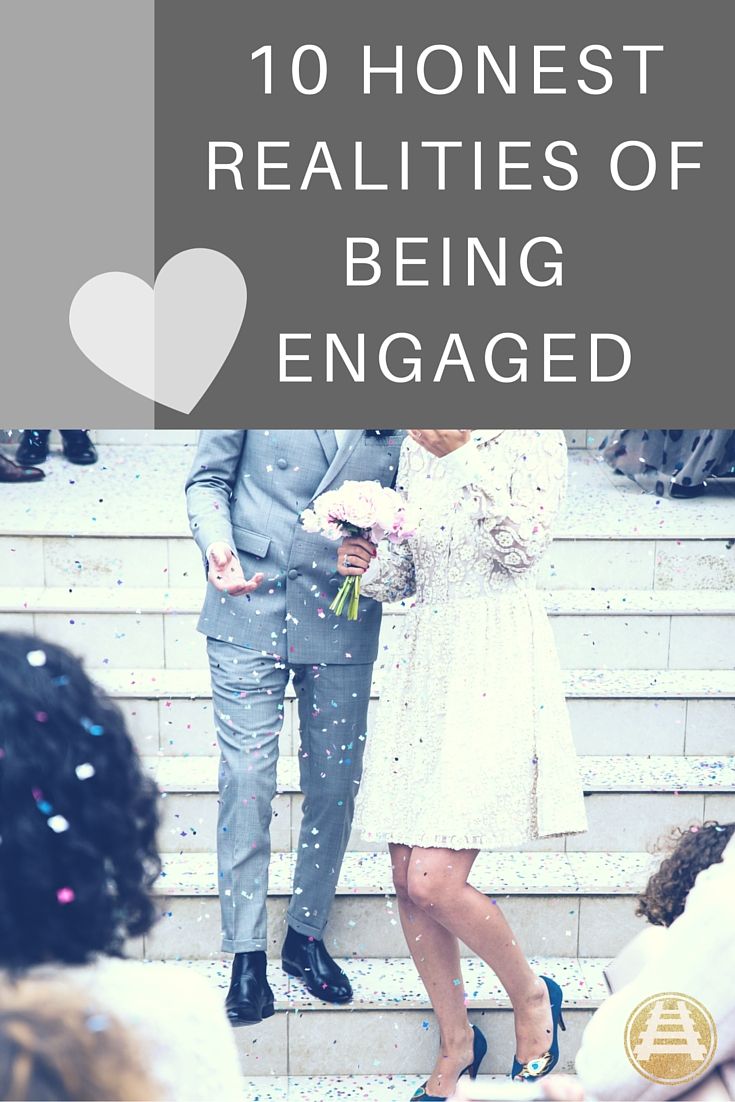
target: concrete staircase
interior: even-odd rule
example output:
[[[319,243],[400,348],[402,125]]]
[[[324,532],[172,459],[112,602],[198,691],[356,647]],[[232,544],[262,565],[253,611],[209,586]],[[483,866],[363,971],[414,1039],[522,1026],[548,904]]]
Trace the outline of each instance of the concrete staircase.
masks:
[[[667,830],[709,817],[735,819],[735,497],[724,487],[705,499],[672,503],[647,496],[594,461],[597,435],[582,431],[569,437],[588,446],[570,452],[570,498],[541,579],[560,651],[575,738],[580,755],[591,830],[584,836],[535,844],[522,851],[480,855],[474,883],[502,904],[528,952],[565,986],[568,1028],[563,1061],[570,1068],[583,1026],[605,995],[601,969],[639,926],[633,908],[651,867],[649,848]],[[163,918],[151,935],[130,948],[137,955],[200,971],[224,989],[228,967],[220,952],[215,858],[216,754],[203,643],[193,630],[203,587],[202,563],[187,533],[182,484],[192,457],[192,433],[98,432],[102,462],[92,469],[73,468],[54,455],[44,484],[3,488],[0,522],[0,628],[36,631],[82,654],[97,680],[121,702],[141,752],[165,795],[161,844],[166,860],[158,888]],[[282,738],[269,899],[271,971],[279,1012],[261,1027],[236,1031],[250,1097],[261,1099],[405,1099],[431,1064],[437,1041],[433,1018],[401,937],[386,853],[371,851],[353,834],[326,940],[354,981],[356,1001],[348,1008],[329,1008],[310,999],[299,982],[281,975],[278,958],[300,817],[295,702],[290,696]],[[491,1041],[487,1072],[505,1074],[513,1051],[511,1010],[491,971],[467,953],[465,977],[473,1020],[484,1023]]]

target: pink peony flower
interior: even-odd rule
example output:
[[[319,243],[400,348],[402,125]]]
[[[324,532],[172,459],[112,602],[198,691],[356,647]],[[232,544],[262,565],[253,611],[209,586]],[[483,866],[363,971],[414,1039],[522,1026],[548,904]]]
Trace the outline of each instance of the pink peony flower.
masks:
[[[304,529],[311,534],[318,534],[322,529],[322,522],[318,516],[314,509],[305,509],[301,515],[301,519]]]
[[[302,512],[301,521],[306,531],[312,534],[320,534],[330,540],[336,541],[346,536],[360,535],[376,544],[386,538],[396,545],[415,535],[415,524],[405,501],[399,493],[374,481],[350,481],[345,482],[338,490],[327,491],[319,496],[311,507]],[[355,620],[359,617],[360,575],[353,575],[345,578],[330,608],[337,615],[347,614],[348,619]]]
[[[345,535],[361,534],[376,544],[386,537],[396,544],[415,535],[415,524],[410,520],[406,504],[400,494],[373,481],[350,481],[346,482],[337,490],[327,491],[318,497],[311,508],[305,510],[300,516],[305,530],[311,534],[320,534],[331,540],[336,541]]]

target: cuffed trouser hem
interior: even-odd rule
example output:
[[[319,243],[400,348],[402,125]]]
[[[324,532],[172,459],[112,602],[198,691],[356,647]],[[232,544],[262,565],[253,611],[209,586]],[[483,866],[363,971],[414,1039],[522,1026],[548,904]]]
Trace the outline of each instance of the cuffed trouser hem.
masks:
[[[287,925],[296,932],[305,936],[309,936],[319,940],[323,939],[323,935],[325,926],[316,927],[307,923],[300,919],[294,917],[290,914],[287,914]]]
[[[242,952],[267,951],[267,939],[229,940],[225,938],[222,942],[222,948],[223,952],[238,953]]]

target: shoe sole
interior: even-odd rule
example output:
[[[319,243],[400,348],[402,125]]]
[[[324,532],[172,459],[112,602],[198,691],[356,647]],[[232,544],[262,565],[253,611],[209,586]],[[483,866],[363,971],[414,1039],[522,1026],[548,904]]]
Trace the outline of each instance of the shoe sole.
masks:
[[[286,963],[282,961],[282,968],[283,972],[291,977],[300,979],[304,984],[311,995],[321,1001],[334,1005],[343,1005],[352,1001],[354,996],[352,994],[346,998],[334,999],[326,998],[321,994],[315,992],[310,989],[302,971],[295,966]]]
[[[271,1003],[262,1008],[261,1017],[251,1017],[231,1016],[228,1011],[227,1016],[228,1020],[233,1027],[244,1026],[257,1025],[263,1020],[269,1018],[275,1014],[274,1004]]]

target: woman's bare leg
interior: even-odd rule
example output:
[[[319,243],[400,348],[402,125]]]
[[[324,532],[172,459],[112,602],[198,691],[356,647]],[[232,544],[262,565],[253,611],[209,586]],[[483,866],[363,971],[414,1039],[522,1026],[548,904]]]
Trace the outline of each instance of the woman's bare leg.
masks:
[[[468,850],[425,849],[413,847],[409,860],[407,887],[409,899],[452,936],[463,941],[492,968],[507,992],[514,1010],[517,1056],[522,1063],[538,1057],[549,1049],[553,1026],[548,992],[544,983],[532,970],[500,908],[492,901],[468,884],[467,880],[478,851]],[[431,943],[439,948],[442,942],[436,936]]]
[[[401,924],[413,961],[430,998],[440,1030],[440,1053],[428,1082],[427,1093],[446,1097],[453,1093],[459,1073],[472,1061],[473,1037],[467,1014],[460,962],[459,943],[457,937],[410,900],[407,891],[408,875],[412,851],[410,847],[391,844],[390,849]]]

